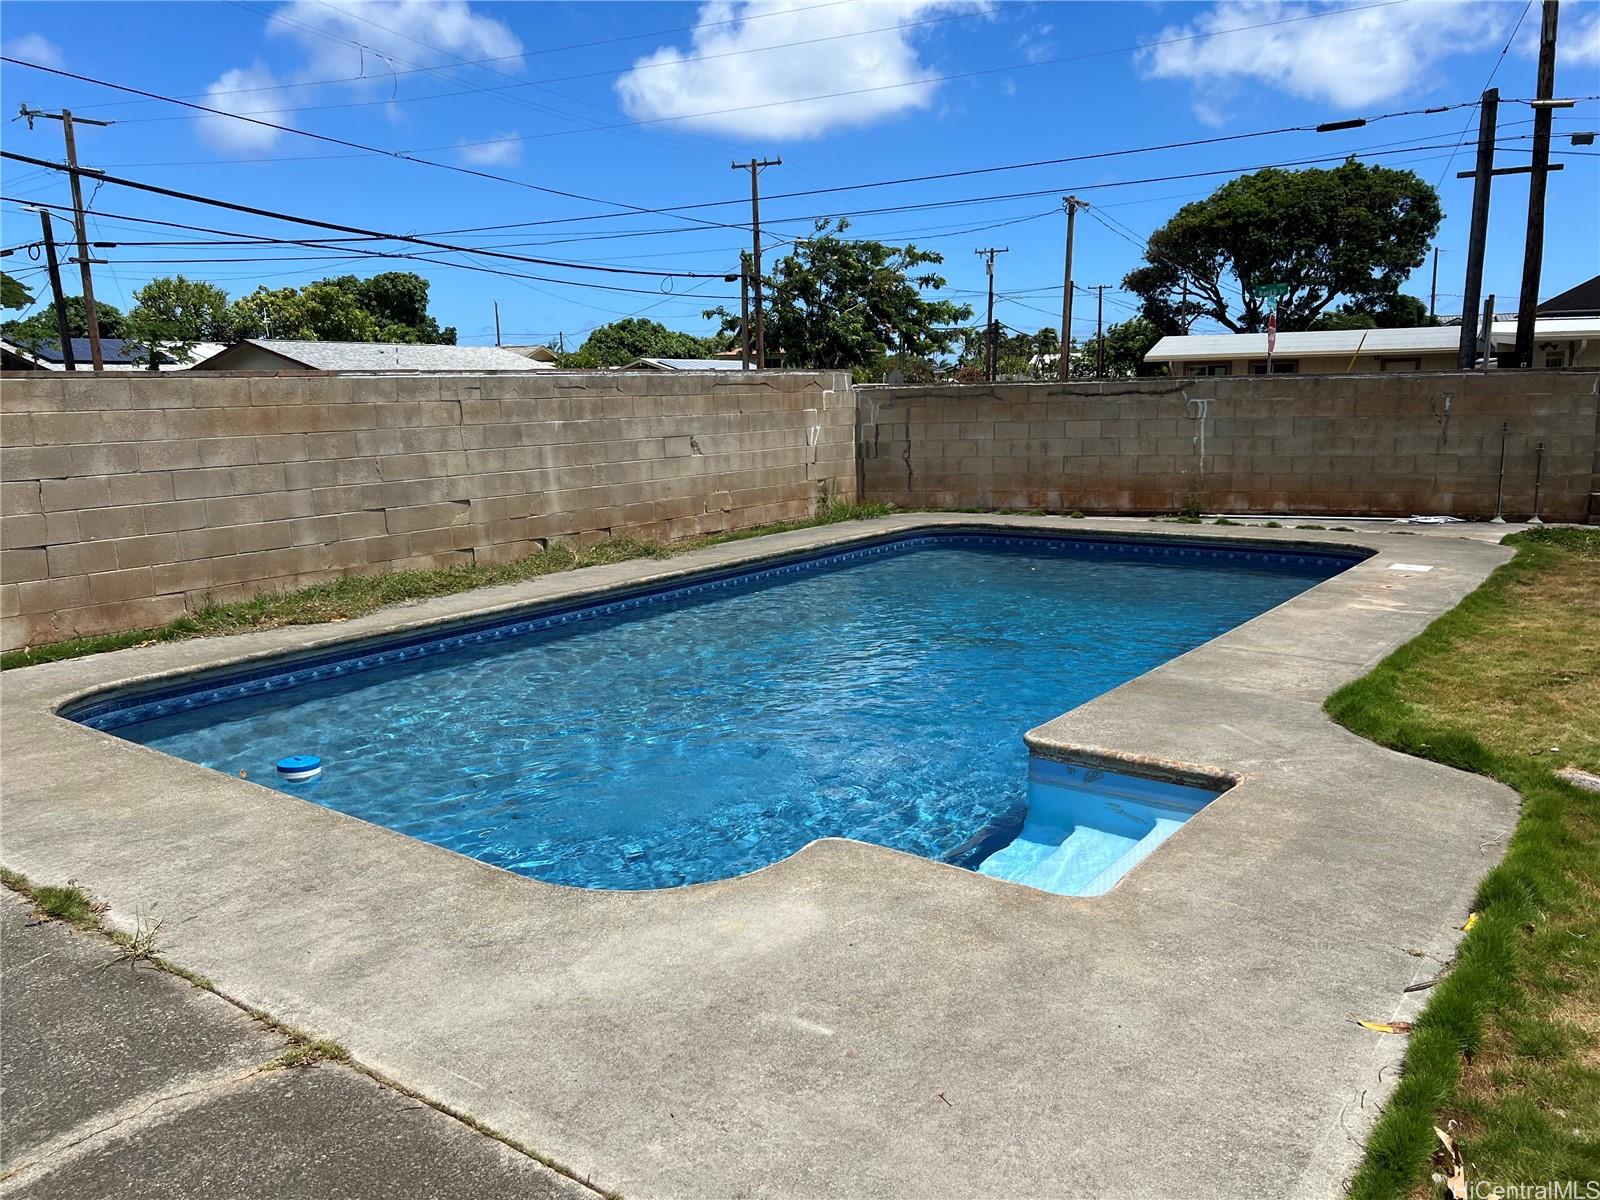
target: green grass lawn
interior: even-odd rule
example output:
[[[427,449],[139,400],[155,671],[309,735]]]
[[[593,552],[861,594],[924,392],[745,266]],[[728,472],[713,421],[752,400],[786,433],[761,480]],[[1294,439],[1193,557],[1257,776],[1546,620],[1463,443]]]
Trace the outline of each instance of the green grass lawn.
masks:
[[[1600,773],[1600,529],[1550,528],[1512,536],[1518,554],[1466,600],[1369,674],[1329,697],[1328,711],[1346,727],[1387,746],[1498,779],[1520,792],[1523,810],[1502,862],[1483,881],[1474,904],[1479,916],[1411,1034],[1400,1084],[1373,1133],[1350,1195],[1360,1198],[1432,1195],[1430,1157],[1437,1145],[1433,1129],[1451,1122],[1465,1158],[1467,1181],[1501,1185],[1600,1180],[1600,794],[1580,789],[1555,774],[1564,765]],[[1434,864],[1432,870],[1474,871],[1471,862]]]
[[[783,531],[887,515],[893,508],[883,505],[835,502],[824,505],[816,517],[809,519],[666,543],[623,536],[609,538],[587,547],[562,542],[501,565],[466,564],[430,570],[392,571],[369,575],[350,575],[294,591],[269,591],[240,602],[208,605],[159,627],[73,639],[14,650],[0,655],[0,669],[11,669],[158,642],[235,634],[283,626],[347,620],[398,603],[520,581],[583,567],[646,557],[668,557],[701,547]]]

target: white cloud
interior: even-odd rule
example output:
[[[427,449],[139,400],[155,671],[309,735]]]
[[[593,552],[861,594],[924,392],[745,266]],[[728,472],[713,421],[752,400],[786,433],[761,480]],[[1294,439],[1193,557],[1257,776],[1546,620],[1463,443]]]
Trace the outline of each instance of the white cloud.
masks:
[[[60,67],[64,63],[60,48],[40,34],[30,33],[18,37],[5,43],[5,51],[10,56],[49,67]]]
[[[1593,75],[1589,75],[1581,87],[1563,86],[1560,79],[1562,67],[1600,65],[1600,5],[1564,5],[1558,22],[1557,95],[1592,91]],[[1535,13],[1530,12],[1531,37],[1524,40],[1522,48],[1530,57],[1537,57],[1539,32]]]
[[[466,0],[294,0],[277,8],[266,21],[266,32],[290,46],[299,59],[293,66],[274,71],[261,64],[230,69],[209,86],[205,104],[232,112],[257,115],[280,124],[294,124],[294,110],[320,96],[353,95],[371,100],[406,94],[405,81],[430,77],[410,72],[413,66],[440,68],[469,79],[474,69],[460,68],[457,60],[497,59],[490,66],[496,71],[512,73],[521,66],[522,43],[504,23],[475,11]],[[262,127],[209,115],[195,122],[202,139],[218,149],[260,151],[272,148],[283,136]]]
[[[1188,80],[1195,86],[1195,115],[1213,125],[1227,119],[1229,102],[1241,83],[1256,81],[1294,96],[1349,109],[1381,102],[1411,91],[1429,91],[1439,81],[1434,66],[1449,55],[1480,49],[1506,32],[1515,10],[1503,5],[1484,5],[1471,0],[1439,0],[1356,10],[1340,15],[1312,16],[1338,10],[1342,5],[1223,0],[1182,26],[1164,27],[1136,59],[1146,78]],[[1194,36],[1238,29],[1218,36]]]
[[[833,129],[865,125],[909,111],[929,108],[938,88],[937,71],[921,62],[913,42],[917,29],[885,28],[945,11],[990,12],[991,0],[894,0],[884,3],[796,7],[792,0],[712,0],[701,7],[688,52],[666,46],[638,60],[614,85],[627,114],[639,120],[685,117],[673,126],[778,140],[817,137]],[[756,53],[745,52],[842,34],[859,35]],[[806,102],[800,98],[864,88],[880,89]],[[733,52],[738,56],[688,61]]]
[[[209,86],[201,103],[221,111],[249,115],[261,114],[260,119],[283,124],[286,114],[276,111],[292,101],[291,90],[279,90],[280,82],[272,72],[259,64],[229,70]],[[261,125],[214,115],[205,115],[196,119],[197,132],[204,142],[219,150],[234,152],[264,152],[271,149],[282,136],[278,131]]]
[[[475,166],[513,165],[521,160],[524,144],[515,130],[492,134],[488,139],[460,144],[458,151],[461,162]]]

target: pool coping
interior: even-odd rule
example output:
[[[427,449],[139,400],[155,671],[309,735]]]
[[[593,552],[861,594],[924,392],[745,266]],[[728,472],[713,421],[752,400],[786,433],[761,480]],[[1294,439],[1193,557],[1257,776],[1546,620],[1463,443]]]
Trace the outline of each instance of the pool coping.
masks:
[[[1401,993],[1424,959],[1397,958],[1382,929],[1437,957],[1446,954],[1473,887],[1516,818],[1515,796],[1495,784],[1380,750],[1332,726],[1319,702],[1458,601],[1511,552],[1491,542],[1509,527],[1317,531],[971,514],[909,514],[777,534],[400,606],[347,622],[153,646],[6,672],[0,679],[7,778],[1,861],[43,882],[76,877],[127,927],[143,907],[159,906],[173,930],[170,954],[235,997],[345,1043],[358,1058],[617,1190],[669,1195],[803,1195],[817,1190],[932,1195],[995,1191],[1229,1194],[1245,1179],[1291,1194],[1331,1194],[1350,1167],[1386,1085],[1371,1078],[1402,1049],[1354,1027],[1267,1026],[1231,1059],[1215,1053],[1221,1027],[1172,1032],[1189,1011],[1148,972],[1174,959],[1219,982],[1197,1008],[1212,1012],[1243,975],[1272,990],[1257,946],[1232,926],[1258,924],[1264,946],[1323,947],[1313,960],[1275,964],[1305,987],[1284,997],[1297,1012],[1404,1013],[1419,1003]],[[1182,781],[1237,781],[1104,898],[1058,898],[875,846],[825,839],[749,876],[661,892],[595,893],[539,883],[62,719],[55,711],[95,692],[363,640],[924,528],[951,526],[1366,549],[1372,557],[1183,656],[1027,733],[1033,752],[1068,762]],[[871,996],[817,983],[808,1001],[879,1031],[860,1048],[896,1062],[892,1092],[917,1077],[895,1054],[943,1039],[952,1079],[981,1094],[978,1064],[1013,1050],[1026,996],[1003,991],[993,1012],[929,1012],[925,998],[962,980],[985,992],[967,960],[1093,945],[1084,981],[1052,957],[1036,965],[1058,985],[1045,1004],[1094,1041],[1061,1043],[1059,1030],[1023,1034],[1096,1079],[1096,1102],[1069,1102],[1032,1065],[1010,1064],[1015,1104],[988,1099],[1002,1126],[885,1128],[880,1081],[835,1078],[779,1037],[784,978],[770,979],[772,945],[787,947],[800,977],[835,959],[842,930],[854,930],[866,964],[900,961]],[[1163,1092],[1116,1100],[1133,1066],[1103,1078],[1108,1008],[1161,1013],[1145,1030],[1157,1060],[1188,1063],[1196,1096],[1232,1097],[1232,1111],[1208,1121]],[[522,1002],[561,1027],[551,1043],[491,1054]],[[529,976],[501,956],[506,930],[530,930],[555,963]],[[1041,1122],[1064,1113],[1101,1151],[1052,1149]],[[386,993],[399,963],[433,983],[412,1011]],[[714,968],[729,920],[766,938],[734,938],[744,973],[723,976]],[[589,995],[592,972],[631,978],[628,998]],[[1136,1155],[1134,1143],[1159,1136],[1196,1154]],[[1270,1080],[1235,1095],[1245,1065],[1275,1068]],[[439,910],[460,913],[460,938],[426,927]],[[681,978],[654,978],[647,969],[667,946]],[[1456,860],[1457,868],[1407,879],[1416,862]],[[988,1160],[997,1139],[1027,1148],[1002,1164]],[[597,938],[614,948],[603,969],[584,953]],[[1341,917],[1361,936],[1329,939],[1328,922]],[[297,851],[306,861],[263,859],[263,846]],[[683,1116],[656,1111],[664,1094],[680,1095]],[[1366,908],[1341,914],[1340,895],[1354,893]],[[1254,886],[1238,855],[1272,880]],[[1245,1103],[1260,1128],[1237,1128]],[[327,943],[306,950],[302,928]]]

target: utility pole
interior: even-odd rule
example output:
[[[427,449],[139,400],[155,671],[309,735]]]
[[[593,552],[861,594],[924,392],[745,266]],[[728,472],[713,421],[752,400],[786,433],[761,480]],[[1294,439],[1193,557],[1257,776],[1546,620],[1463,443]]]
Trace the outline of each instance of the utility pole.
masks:
[[[1058,377],[1065,382],[1070,376],[1071,326],[1073,301],[1073,255],[1076,211],[1081,208],[1088,208],[1088,204],[1071,195],[1063,198],[1067,219],[1060,355],[1058,365]]]
[[[1490,368],[1493,355],[1493,332],[1492,328],[1495,309],[1495,295],[1491,293],[1485,298],[1483,314],[1482,353],[1482,372],[1487,373]]]
[[[751,368],[751,340],[749,322],[749,288],[750,276],[748,255],[741,251],[740,293],[741,313],[740,321],[741,369],[747,371]]]
[[[497,348],[502,345],[502,341],[500,317],[498,305],[498,301],[493,301],[496,343]]]
[[[1481,295],[1486,237],[1492,180],[1499,91],[1490,87],[1481,96],[1477,156],[1473,173],[1474,185],[1458,353],[1458,370],[1471,370],[1475,361],[1478,339],[1476,324]]]
[[[45,208],[39,208],[49,281],[52,289],[53,302],[64,367],[66,371],[76,371],[76,365],[62,285],[50,214]]]
[[[781,158],[761,159],[752,158],[748,163],[732,163],[729,169],[750,171],[751,184],[752,228],[751,280],[754,306],[754,352],[756,369],[762,369],[766,364],[761,269],[762,255],[760,229],[758,176],[760,169],[783,164]]]
[[[1097,326],[1096,349],[1096,379],[1104,379],[1104,364],[1105,356],[1103,322],[1103,301],[1105,285],[1097,285]]]
[[[84,310],[93,369],[100,372],[104,369],[90,265],[96,260],[90,258],[81,185],[81,172],[77,160],[73,114],[67,108],[56,114],[32,109],[23,104],[19,114],[27,119],[31,130],[35,118],[56,119],[62,123],[76,227],[78,250],[77,262],[80,266]],[[114,122],[80,118],[78,123],[104,127]]]
[[[1430,323],[1435,320],[1438,274],[1438,265],[1439,251],[1436,245],[1432,253],[1432,279],[1430,287],[1430,294],[1428,315]]]
[[[1514,362],[1517,367],[1532,367],[1536,311],[1542,266],[1546,193],[1550,153],[1558,16],[1559,0],[1543,0],[1533,124],[1534,128],[1525,251],[1515,342]]]
[[[987,381],[993,383],[996,376],[996,347],[994,333],[994,259],[997,254],[1008,252],[1008,248],[988,248],[975,250],[975,254],[986,258],[987,290],[987,314],[986,329],[985,372]]]

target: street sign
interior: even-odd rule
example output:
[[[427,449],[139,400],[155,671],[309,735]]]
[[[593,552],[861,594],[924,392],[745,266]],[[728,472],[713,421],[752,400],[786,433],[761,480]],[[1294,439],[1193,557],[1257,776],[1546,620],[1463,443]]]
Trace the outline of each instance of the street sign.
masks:
[[[1269,283],[1254,286],[1251,294],[1257,298],[1268,299],[1276,299],[1286,295],[1289,289],[1289,285],[1284,283]]]
[[[1268,313],[1267,324],[1267,348],[1269,356],[1275,351],[1277,339],[1277,323],[1276,312]]]

